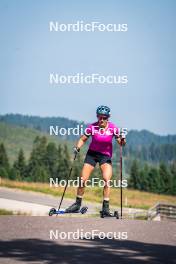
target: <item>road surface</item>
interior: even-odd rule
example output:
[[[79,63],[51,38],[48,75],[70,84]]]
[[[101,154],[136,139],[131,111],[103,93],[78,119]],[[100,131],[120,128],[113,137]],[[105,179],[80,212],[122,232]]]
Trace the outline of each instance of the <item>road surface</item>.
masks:
[[[82,217],[76,218],[72,217],[66,218],[62,217],[32,216],[0,216],[0,263],[5,264],[43,263],[48,264],[91,264],[98,263],[103,264],[107,263],[130,264],[146,264],[163,263],[172,264],[176,263],[176,223],[172,222],[161,222],[134,220],[125,220],[93,218],[86,218]],[[107,236],[108,232],[116,232],[116,239],[100,239],[100,234]],[[87,237],[86,232],[91,232],[96,229],[97,236]],[[69,237],[68,234],[78,234],[80,231],[79,236]],[[126,238],[121,234],[127,234]]]
[[[60,199],[60,197],[55,197],[51,195],[40,193],[30,191],[26,191],[12,188],[0,187],[0,209],[2,209],[11,210],[16,212],[25,213],[29,215],[38,216],[44,216],[48,215],[49,209],[53,207],[57,207]],[[98,203],[94,203],[88,202],[83,200],[83,206],[88,206],[88,210],[87,214],[90,215],[98,213],[101,209],[102,204]],[[128,214],[145,211],[145,210],[129,208],[124,208],[124,213]],[[75,201],[72,199],[66,199],[64,198],[62,206],[62,208],[66,208],[67,207]],[[111,206],[112,209],[120,209],[115,207]]]

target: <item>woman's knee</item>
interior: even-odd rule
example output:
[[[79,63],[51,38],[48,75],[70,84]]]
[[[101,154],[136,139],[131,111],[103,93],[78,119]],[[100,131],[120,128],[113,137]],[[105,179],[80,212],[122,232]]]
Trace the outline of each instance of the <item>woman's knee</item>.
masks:
[[[92,166],[88,164],[84,164],[84,165],[81,172],[80,176],[80,180],[83,185],[85,185],[85,183],[89,178],[91,174],[91,173],[94,169],[94,167],[92,167]]]

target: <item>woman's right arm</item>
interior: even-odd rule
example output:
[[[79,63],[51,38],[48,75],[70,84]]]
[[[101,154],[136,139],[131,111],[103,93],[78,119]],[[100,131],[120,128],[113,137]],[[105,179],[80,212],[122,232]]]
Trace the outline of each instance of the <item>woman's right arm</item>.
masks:
[[[82,135],[76,144],[75,148],[76,148],[79,153],[80,148],[84,145],[85,141],[86,142],[88,138],[86,135]]]

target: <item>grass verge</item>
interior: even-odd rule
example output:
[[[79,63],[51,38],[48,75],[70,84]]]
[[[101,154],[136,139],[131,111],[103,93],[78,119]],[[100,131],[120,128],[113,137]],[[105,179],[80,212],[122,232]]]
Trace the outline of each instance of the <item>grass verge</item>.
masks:
[[[28,215],[28,214],[21,212],[20,211],[16,212],[9,210],[4,209],[0,209],[0,216],[9,215]]]
[[[123,205],[126,207],[135,208],[148,209],[158,202],[165,202],[169,203],[176,204],[175,196],[167,195],[157,194],[124,188],[123,191]],[[40,193],[49,194],[55,196],[61,196],[64,188],[62,187],[50,187],[49,184],[45,183],[23,182],[7,180],[8,179],[1,179],[1,183],[0,186],[8,187],[11,188],[15,188],[27,191],[42,192]],[[87,186],[85,193],[85,200],[92,202],[102,203],[102,188],[98,187],[91,188]],[[120,189],[115,188],[111,188],[111,193],[110,197],[111,205],[120,206]],[[71,198],[75,199],[76,192],[76,188],[72,187],[68,187],[65,197],[67,198]]]

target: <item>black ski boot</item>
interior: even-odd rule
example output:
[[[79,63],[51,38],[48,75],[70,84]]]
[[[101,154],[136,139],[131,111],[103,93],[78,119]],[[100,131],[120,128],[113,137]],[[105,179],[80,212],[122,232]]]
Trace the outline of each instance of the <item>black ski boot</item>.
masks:
[[[76,202],[74,203],[65,210],[66,213],[75,213],[79,212],[79,211],[81,207],[82,198],[76,197]]]
[[[113,217],[114,216],[111,212],[110,214],[109,205],[109,201],[104,200],[103,203],[102,207],[102,211],[100,211],[100,214],[101,218],[108,217]]]

